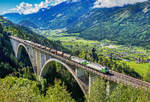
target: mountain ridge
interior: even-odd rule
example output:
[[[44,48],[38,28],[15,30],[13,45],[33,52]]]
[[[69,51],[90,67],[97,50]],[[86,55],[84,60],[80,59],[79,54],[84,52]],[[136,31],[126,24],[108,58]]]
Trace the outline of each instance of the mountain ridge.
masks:
[[[5,17],[10,20],[16,23],[18,23],[24,20],[32,21],[32,23],[37,24],[39,28],[56,29],[64,28],[71,23],[75,21],[81,16],[88,11],[92,7],[95,0],[82,0],[79,2],[75,2],[71,3],[65,2],[62,3],[53,7],[48,8],[44,8],[40,9],[37,13],[29,14],[30,15],[25,15],[13,13],[3,15],[3,17]]]

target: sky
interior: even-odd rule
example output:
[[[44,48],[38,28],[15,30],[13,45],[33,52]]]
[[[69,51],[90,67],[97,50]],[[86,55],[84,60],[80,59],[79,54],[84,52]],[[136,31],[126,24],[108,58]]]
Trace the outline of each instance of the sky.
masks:
[[[73,2],[77,2],[81,0],[0,0],[0,15],[2,15],[8,13],[15,13],[26,14],[30,14],[38,12],[41,8],[48,8],[50,6],[54,6],[61,3],[65,1]],[[149,0],[95,0],[95,2],[93,8],[106,8],[117,7],[115,6],[121,7],[125,5],[132,4],[136,4],[134,3],[147,1]]]
[[[68,0],[0,0],[0,15],[7,13],[15,12],[23,14],[29,14],[34,13],[39,11],[39,9],[44,8],[46,8],[51,5],[52,6],[54,6],[62,2],[66,1]],[[74,0],[72,1],[76,1],[78,0]]]
[[[1,12],[6,11],[13,8],[16,8],[16,6],[23,2],[28,3],[34,4],[38,4],[42,1],[46,1],[44,0],[0,0],[0,13],[3,13]]]

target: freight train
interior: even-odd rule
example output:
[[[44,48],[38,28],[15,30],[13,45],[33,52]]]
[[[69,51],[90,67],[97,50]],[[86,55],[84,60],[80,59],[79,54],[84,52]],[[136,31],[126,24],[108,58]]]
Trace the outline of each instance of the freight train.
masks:
[[[70,54],[63,53],[63,52],[52,49],[48,50],[53,53],[63,57],[69,60],[73,61],[77,63],[79,63],[83,65],[91,68],[99,71],[103,73],[109,73],[109,68],[102,66],[102,65],[91,62],[88,61],[74,56],[68,55]]]
[[[31,42],[32,41],[23,40],[24,43],[28,43],[34,46],[38,46],[36,47],[41,48],[45,50],[50,51],[50,52],[63,57],[69,60],[73,61],[77,63],[79,63],[83,65],[91,68],[99,71],[106,74],[107,73],[109,73],[109,68],[102,66],[102,65],[91,62],[88,61],[74,56],[72,56],[63,52],[55,50],[56,49],[53,49],[43,46],[42,45]]]

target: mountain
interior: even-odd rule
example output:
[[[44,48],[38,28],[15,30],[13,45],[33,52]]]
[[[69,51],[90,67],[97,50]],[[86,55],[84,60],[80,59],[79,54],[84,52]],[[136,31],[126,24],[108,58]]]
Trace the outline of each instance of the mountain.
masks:
[[[32,21],[32,23],[36,24],[39,28],[52,29],[57,29],[64,28],[70,24],[74,22],[80,17],[84,14],[88,12],[91,8],[96,0],[81,0],[77,2],[64,2],[60,4],[53,7],[45,8],[40,9],[39,12],[27,15],[24,15],[13,13],[3,15],[3,17],[5,17],[9,20],[10,20],[16,23],[22,22],[22,20]]]
[[[76,32],[80,33],[80,37],[82,37],[86,39],[98,40],[109,39],[107,40],[117,41],[119,44],[136,45],[145,47],[150,48],[150,44],[149,46],[150,40],[150,1],[147,2],[134,4],[135,5],[128,5],[124,7],[118,8],[102,8],[90,10],[88,13],[81,17],[74,23],[67,28],[69,33]]]
[[[98,25],[97,24],[102,22],[103,20],[108,18],[112,15],[119,9],[121,8],[118,7],[114,7],[116,8],[100,8],[88,10],[90,11],[86,13],[77,20],[68,26],[67,25],[68,32],[81,32],[86,29],[94,25]]]
[[[141,3],[137,3],[133,5],[127,5],[123,7],[103,8],[93,8],[93,7],[95,0],[79,0],[81,1],[71,3],[65,2],[62,3],[53,7],[45,8],[41,9],[39,12],[33,14],[27,15],[14,14],[10,14],[2,15],[8,19],[12,19],[16,22],[23,22],[25,23],[20,24],[26,26],[30,21],[30,28],[36,25],[38,28],[45,29],[59,29],[66,28],[67,32],[70,33],[80,33],[80,37],[82,37],[86,39],[97,40],[101,40],[106,39],[110,40],[115,41],[119,44],[133,45],[142,46],[149,48],[150,48],[149,44],[150,42],[150,27],[149,29],[150,21],[150,1],[145,2]],[[25,21],[29,21],[29,22],[24,22]],[[14,17],[15,19],[12,18]]]
[[[13,23],[17,23],[24,19],[25,17],[25,15],[17,13],[9,13],[2,16],[8,20],[12,21]]]
[[[32,28],[36,28],[34,29],[38,28],[38,26],[30,21],[26,20],[23,20],[18,23],[18,24],[25,27]]]

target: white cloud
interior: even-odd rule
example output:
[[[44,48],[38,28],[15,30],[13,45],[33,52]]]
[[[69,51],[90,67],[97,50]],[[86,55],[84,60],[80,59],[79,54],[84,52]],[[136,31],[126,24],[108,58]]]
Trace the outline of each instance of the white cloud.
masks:
[[[36,12],[39,10],[39,7],[37,7],[31,4],[22,2],[21,4],[16,6],[16,8],[12,9],[15,11],[21,14],[28,14]]]
[[[72,0],[72,2],[79,2],[81,0]]]
[[[125,5],[138,3],[139,2],[144,2],[149,0],[97,0],[94,4],[94,8],[106,8],[117,7],[121,7]]]
[[[15,13],[26,14],[30,14],[38,12],[41,8],[48,8],[50,6],[55,6],[63,2],[67,1],[69,0],[47,0],[43,1],[39,4],[32,4],[34,5],[27,3],[23,2],[16,6],[16,8],[10,9],[1,13],[1,15],[8,13]]]

